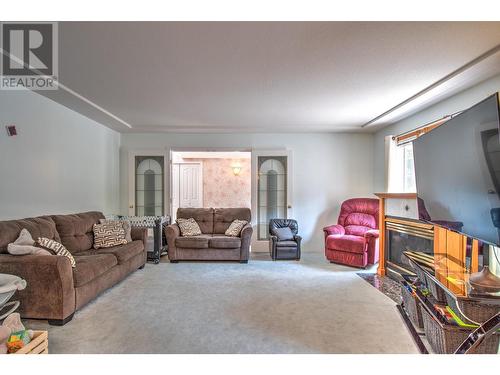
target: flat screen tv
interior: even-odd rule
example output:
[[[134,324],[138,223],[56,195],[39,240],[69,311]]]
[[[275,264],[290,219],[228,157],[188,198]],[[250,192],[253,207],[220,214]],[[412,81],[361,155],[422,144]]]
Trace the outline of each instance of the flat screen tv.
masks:
[[[498,93],[491,96],[417,139],[413,143],[416,184],[418,197],[422,199],[432,221],[456,222],[452,228],[471,237],[500,246],[500,138],[499,133],[500,119],[499,97]]]

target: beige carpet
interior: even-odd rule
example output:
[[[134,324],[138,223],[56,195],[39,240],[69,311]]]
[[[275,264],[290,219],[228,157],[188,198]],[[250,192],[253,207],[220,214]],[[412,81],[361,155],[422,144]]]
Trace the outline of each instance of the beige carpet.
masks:
[[[149,264],[106,292],[77,313],[71,322],[62,327],[53,327],[42,321],[26,321],[28,327],[36,329],[49,329],[50,353],[414,353],[418,352],[397,311],[394,302],[356,275],[359,270],[328,263],[320,253],[306,253],[300,262],[292,261],[273,262],[261,256],[247,264],[196,262],[173,264],[163,262],[158,265]]]

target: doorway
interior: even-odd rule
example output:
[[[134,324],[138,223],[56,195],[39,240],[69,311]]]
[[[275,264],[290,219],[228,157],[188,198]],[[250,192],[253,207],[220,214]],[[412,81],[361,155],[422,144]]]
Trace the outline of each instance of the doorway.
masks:
[[[251,200],[252,196],[251,189],[251,152],[229,151],[171,151],[171,197],[170,213],[173,221],[175,221],[178,208],[190,207],[209,208],[244,207],[251,208]]]

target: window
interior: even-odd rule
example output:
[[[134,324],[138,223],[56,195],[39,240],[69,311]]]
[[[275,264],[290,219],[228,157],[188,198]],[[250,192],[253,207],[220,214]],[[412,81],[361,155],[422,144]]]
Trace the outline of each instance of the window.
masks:
[[[416,192],[416,186],[414,165],[413,150],[413,143],[410,142],[406,144],[398,147],[403,147],[403,163],[404,167],[403,174],[403,192]]]
[[[410,142],[398,146],[395,140],[394,141],[392,136],[387,137],[387,150],[388,154],[387,161],[387,191],[395,193],[408,192],[416,192],[416,188],[413,153],[413,144]]]

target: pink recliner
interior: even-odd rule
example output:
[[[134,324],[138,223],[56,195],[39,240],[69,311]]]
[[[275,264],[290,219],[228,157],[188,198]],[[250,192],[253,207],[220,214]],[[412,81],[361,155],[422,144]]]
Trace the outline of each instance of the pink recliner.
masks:
[[[326,257],[330,262],[343,264],[356,267],[364,268],[369,264],[374,264],[378,262],[379,258],[379,246],[378,242],[379,234],[378,228],[379,214],[379,203],[378,199],[363,198],[348,199],[342,203],[341,209],[337,225],[333,225],[323,228],[325,236],[325,253]]]

